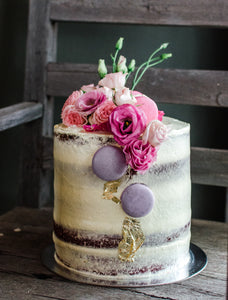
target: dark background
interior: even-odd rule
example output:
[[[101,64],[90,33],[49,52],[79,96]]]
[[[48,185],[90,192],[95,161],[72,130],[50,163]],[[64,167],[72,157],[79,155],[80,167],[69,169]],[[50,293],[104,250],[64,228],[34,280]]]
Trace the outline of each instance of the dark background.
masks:
[[[115,43],[120,36],[125,38],[122,54],[128,58],[128,62],[134,57],[138,66],[145,61],[152,51],[159,47],[164,42],[170,42],[167,52],[172,52],[173,57],[158,67],[171,68],[228,70],[228,48],[227,44],[228,30],[218,29],[182,27],[148,26],[97,24],[77,23],[79,24],[60,23],[58,35],[59,39],[57,61],[62,62],[89,63],[97,63],[99,58],[104,58],[110,65],[109,54],[113,52]],[[28,0],[0,0],[0,62],[1,70],[0,75],[1,89],[0,108],[23,101],[23,93],[26,43],[28,9]],[[223,149],[227,148],[227,109],[177,105],[159,104],[159,110],[165,110],[166,115],[191,123],[191,146],[218,148]],[[13,208],[16,204],[19,176],[19,161],[21,149],[22,126],[0,132],[0,165],[1,169],[0,176],[0,214]],[[193,218],[199,218],[223,221],[225,206],[225,188],[197,185],[193,185],[192,194],[192,202]],[[60,112],[65,99],[57,98],[55,108],[55,123],[60,122]],[[154,95],[152,90],[149,96]]]

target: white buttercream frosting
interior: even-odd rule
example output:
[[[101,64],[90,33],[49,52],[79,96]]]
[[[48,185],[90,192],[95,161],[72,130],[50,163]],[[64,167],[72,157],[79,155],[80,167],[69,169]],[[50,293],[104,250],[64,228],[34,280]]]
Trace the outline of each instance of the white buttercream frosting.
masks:
[[[82,129],[77,127],[66,127],[59,123],[54,129],[55,133],[54,144],[54,188],[55,192],[54,219],[57,224],[72,230],[84,230],[95,234],[116,235],[121,236],[123,220],[126,216],[120,205],[102,198],[103,191],[105,182],[96,176],[92,170],[92,159],[95,152],[103,146],[109,144],[117,145],[110,134],[86,132]],[[168,136],[159,148],[156,162],[152,166],[144,175],[137,174],[123,181],[115,195],[119,198],[125,187],[135,182],[144,183],[151,189],[155,197],[155,203],[151,212],[145,217],[139,219],[145,235],[164,233],[170,233],[184,227],[190,221],[191,215],[190,149],[189,136],[190,125],[186,123],[164,116],[164,123],[168,128]],[[151,246],[147,253],[143,247],[139,255],[145,259],[150,251],[154,251],[153,260],[164,261],[167,265],[172,253],[175,262],[183,254],[183,261],[189,258],[187,254],[189,247],[190,231],[188,231],[187,237],[166,245],[159,249],[159,245],[155,248]],[[95,251],[98,257],[108,256],[109,258],[116,256],[116,250],[97,249],[92,250],[85,247],[78,247],[62,241],[55,237],[57,253],[60,258],[71,263],[74,251],[76,257],[81,257],[77,254],[78,249],[89,256],[89,251]],[[73,269],[78,264],[84,263],[80,261],[72,263]],[[68,139],[61,139],[60,135],[72,136]]]

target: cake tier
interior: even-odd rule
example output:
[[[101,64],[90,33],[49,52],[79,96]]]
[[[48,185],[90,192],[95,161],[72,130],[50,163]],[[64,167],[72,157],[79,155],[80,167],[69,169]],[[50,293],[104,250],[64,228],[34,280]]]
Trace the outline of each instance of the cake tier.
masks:
[[[54,214],[54,233],[53,237],[56,250],[56,261],[77,272],[83,272],[89,276],[96,276],[101,277],[105,275],[112,277],[125,278],[130,275],[139,276],[150,276],[155,273],[163,272],[187,263],[189,258],[190,228],[191,209],[190,202],[191,191],[190,172],[190,162],[189,125],[185,123],[169,118],[164,118],[164,123],[170,128],[168,138],[161,145],[158,152],[157,160],[145,174],[126,174],[122,181],[115,196],[119,199],[123,190],[132,183],[142,183],[147,185],[153,192],[155,199],[155,203],[151,212],[146,216],[138,219],[145,237],[145,241],[140,249],[136,253],[134,262],[123,262],[118,259],[118,245],[122,237],[122,227],[124,220],[127,216],[122,209],[120,204],[116,203],[111,200],[103,199],[104,181],[96,176],[92,170],[92,159],[95,152],[103,146],[108,145],[117,145],[112,135],[100,133],[89,133],[76,128],[68,128],[61,124],[55,126],[54,151],[54,189],[55,193]]]

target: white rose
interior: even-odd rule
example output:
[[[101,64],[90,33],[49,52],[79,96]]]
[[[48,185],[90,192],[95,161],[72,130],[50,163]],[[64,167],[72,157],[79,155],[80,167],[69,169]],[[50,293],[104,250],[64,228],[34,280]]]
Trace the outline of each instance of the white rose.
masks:
[[[165,139],[167,135],[167,128],[161,121],[157,120],[153,120],[148,124],[144,133],[143,134],[142,139],[144,144],[146,144],[148,142],[154,147],[155,147],[161,144]]]
[[[116,91],[115,96],[115,102],[117,106],[124,104],[131,104],[133,105],[137,102],[135,98],[131,93],[130,89],[125,87],[122,89],[120,89]]]

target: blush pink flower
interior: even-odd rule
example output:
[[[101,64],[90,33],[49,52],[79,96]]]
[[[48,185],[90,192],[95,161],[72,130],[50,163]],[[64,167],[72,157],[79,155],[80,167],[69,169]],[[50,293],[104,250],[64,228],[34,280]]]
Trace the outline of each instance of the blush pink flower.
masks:
[[[152,147],[149,143],[143,144],[142,140],[138,139],[134,139],[128,144],[123,148],[123,152],[125,153],[126,161],[131,167],[133,170],[138,171],[142,174],[148,169],[149,169],[152,163],[156,161],[157,155],[157,153],[156,148]]]
[[[66,106],[71,105],[75,105],[77,100],[83,93],[82,91],[74,91],[67,99],[64,104],[62,109],[62,113],[63,112]]]
[[[116,105],[111,101],[108,100],[104,102],[95,110],[95,112],[90,116],[89,121],[92,124],[99,124],[103,123],[108,122],[109,118],[109,117],[112,112],[116,107]]]
[[[86,118],[85,118],[80,114],[78,112],[75,107],[75,105],[67,105],[62,111],[61,117],[62,119],[63,124],[67,126],[71,126],[75,125],[80,127],[81,126],[87,122]]]
[[[143,143],[145,144],[149,142],[153,147],[159,146],[166,138],[167,134],[167,127],[163,123],[158,120],[153,120],[155,121],[152,121],[148,124],[144,133],[142,137]]]
[[[101,86],[110,88],[111,89],[120,89],[124,87],[125,85],[126,80],[125,78],[127,74],[125,73],[124,75],[122,72],[119,72],[115,73],[110,73],[105,76],[102,80],[100,80],[98,84]]]
[[[98,86],[94,86],[94,84],[91,84],[87,85],[83,85],[81,88],[82,91],[88,93],[86,92],[90,92],[98,88],[96,87]]]
[[[115,94],[115,101],[116,105],[131,104],[135,104],[137,102],[135,98],[132,94],[129,88],[124,87],[124,88],[117,90]]]
[[[100,105],[106,100],[106,96],[100,91],[99,90],[95,90],[84,94],[78,98],[76,103],[75,106],[78,112],[85,116],[89,115],[95,111],[99,105]]]
[[[102,92],[105,96],[106,96],[107,100],[111,100],[112,102],[113,96],[113,90],[107,87],[102,87],[98,88],[98,91]]]
[[[139,110],[138,108],[133,105],[129,104],[122,104],[124,105],[117,106],[112,112],[109,118],[109,122],[111,127],[111,131],[113,134],[115,139],[119,145],[125,145],[131,142],[133,138],[138,138],[144,131],[146,127],[146,117],[143,111]]]

